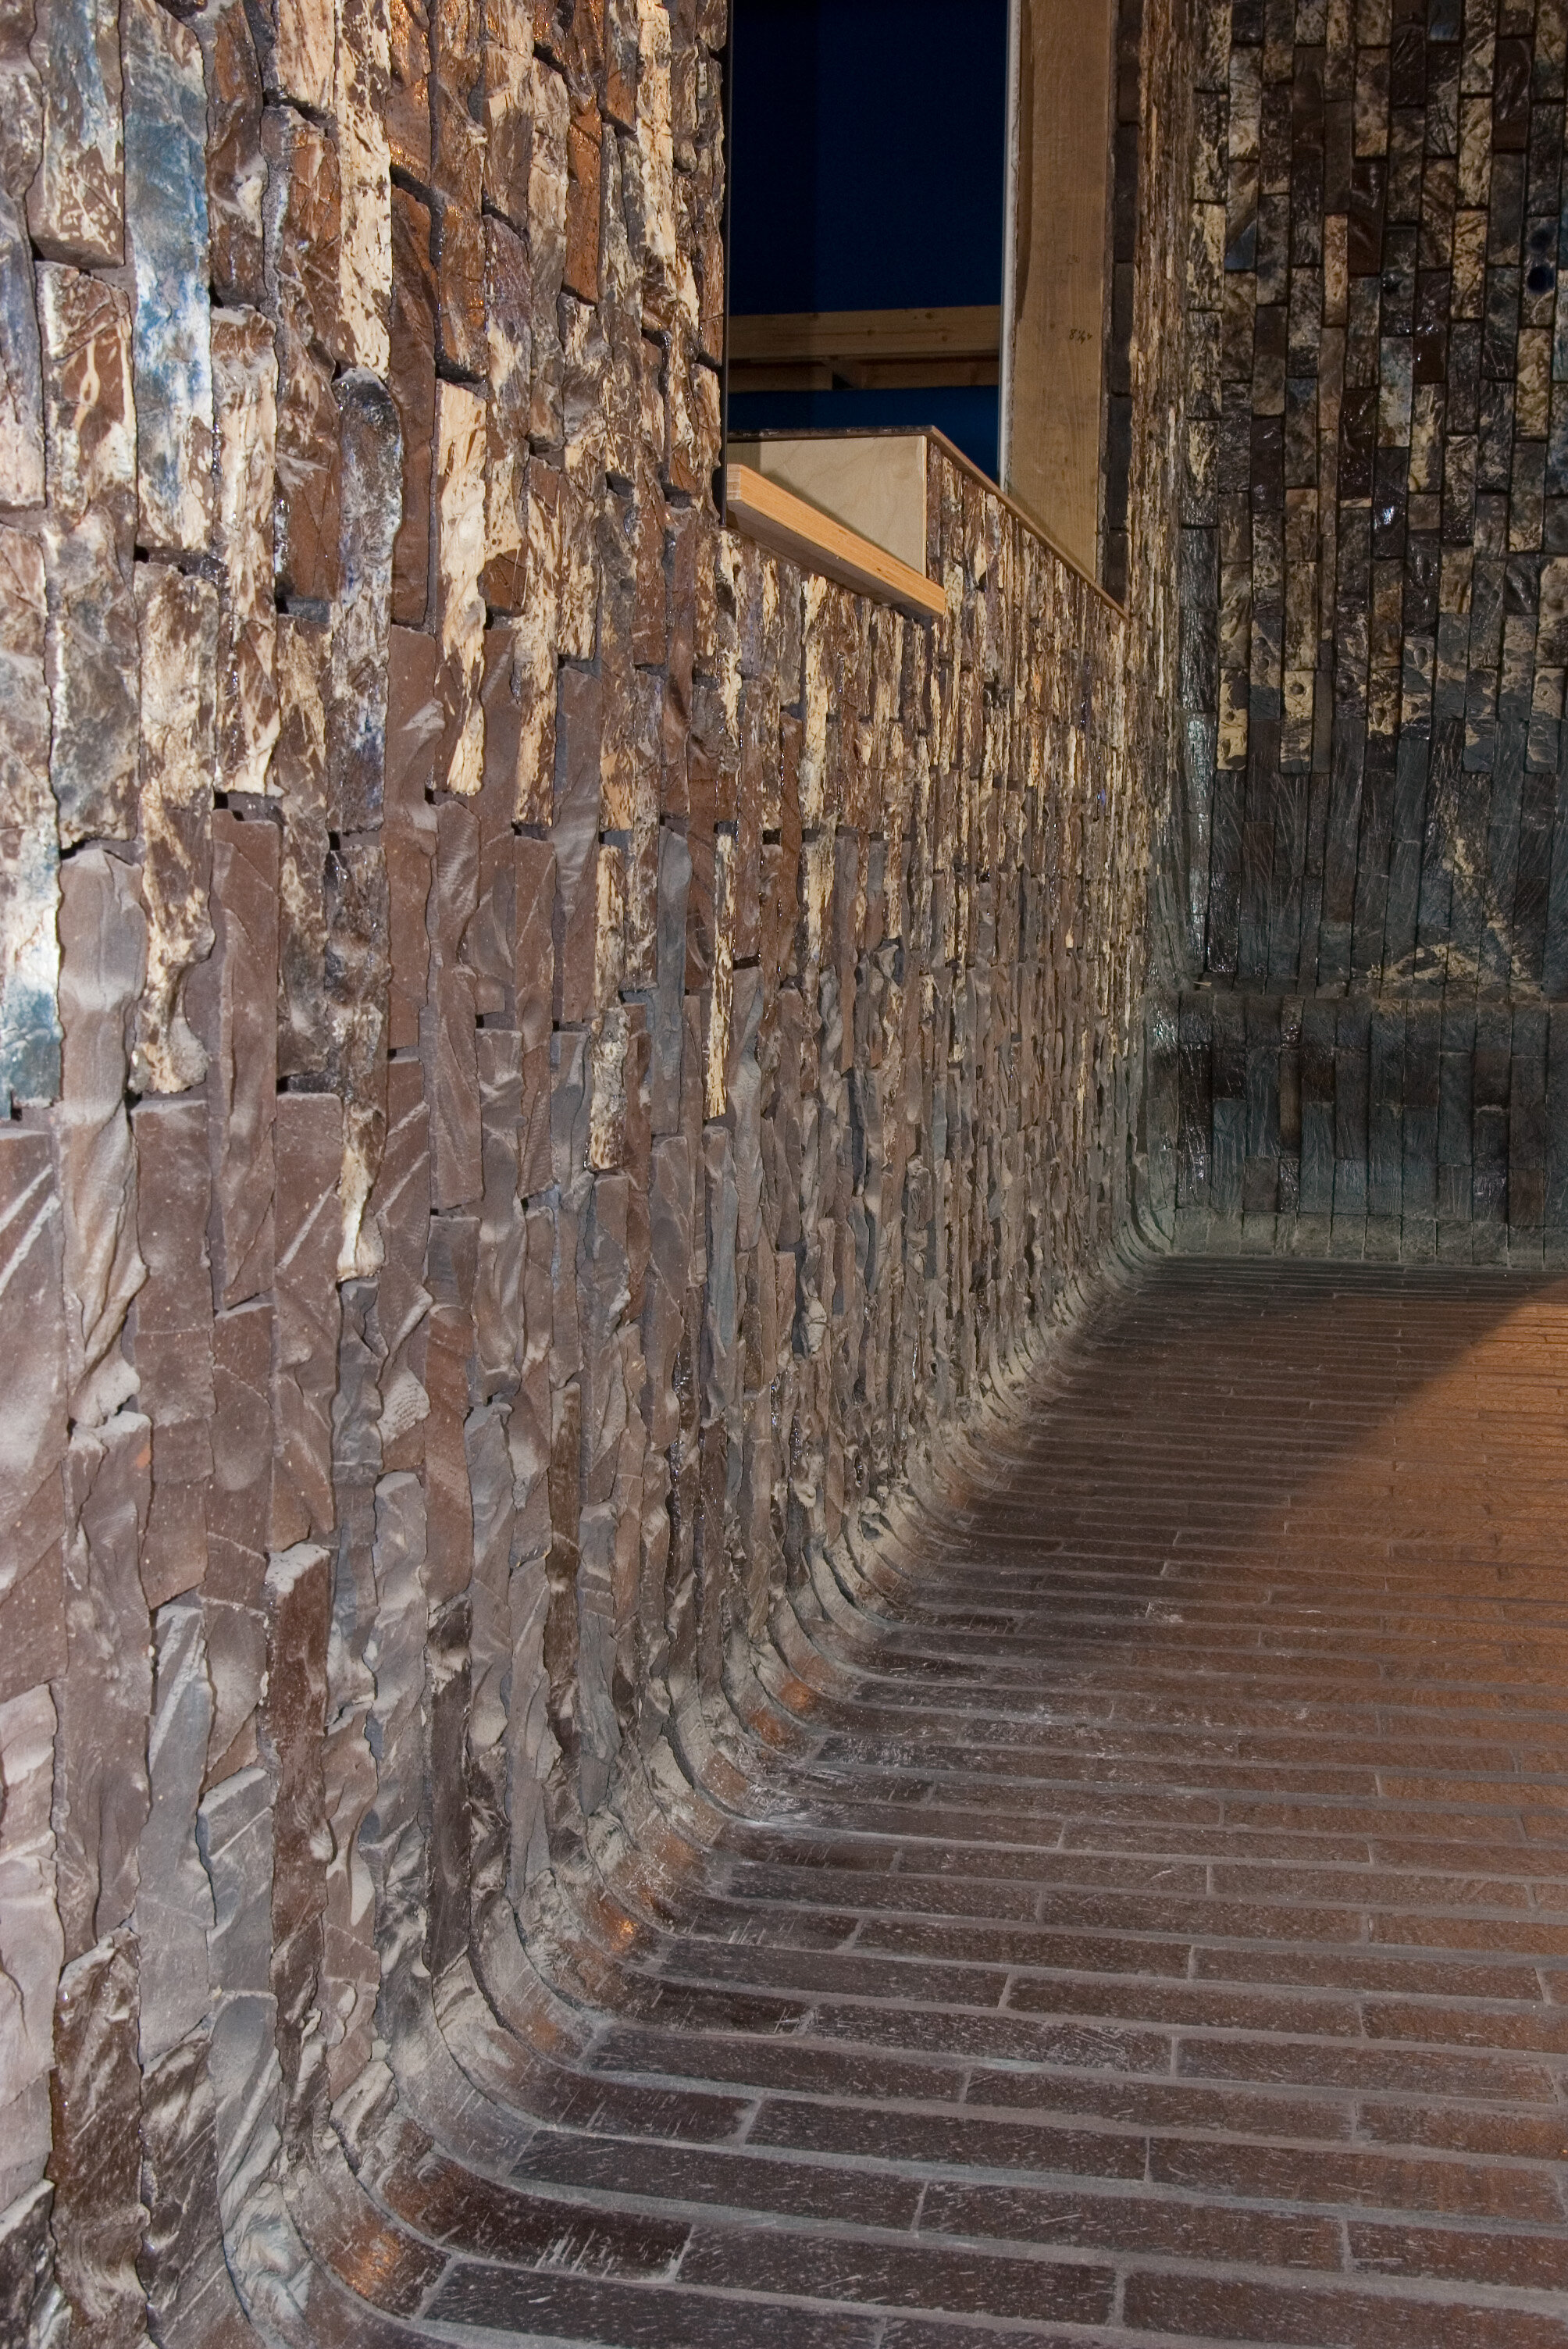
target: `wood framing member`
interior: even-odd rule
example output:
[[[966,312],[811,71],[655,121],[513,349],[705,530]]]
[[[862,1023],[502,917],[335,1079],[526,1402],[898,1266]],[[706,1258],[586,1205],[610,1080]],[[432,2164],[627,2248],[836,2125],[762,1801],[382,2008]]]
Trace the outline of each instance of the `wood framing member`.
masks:
[[[1002,484],[1086,571],[1097,573],[1101,491],[1102,398],[1109,254],[1115,10],[1111,0],[1015,0],[1013,170],[1009,191],[1004,412],[1001,420]]]
[[[945,592],[914,569],[750,467],[731,462],[727,470],[727,518],[730,526],[769,549],[859,593],[892,605],[921,623],[942,617],[947,609]]]
[[[828,389],[836,382],[860,388],[917,388],[997,383],[1002,323],[999,305],[960,307],[734,316],[729,319],[728,375],[732,390]]]

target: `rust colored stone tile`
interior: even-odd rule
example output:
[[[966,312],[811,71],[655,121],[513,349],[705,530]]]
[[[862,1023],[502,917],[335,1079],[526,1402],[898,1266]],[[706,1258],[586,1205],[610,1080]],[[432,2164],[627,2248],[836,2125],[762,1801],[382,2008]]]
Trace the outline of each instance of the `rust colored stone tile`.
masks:
[[[132,1078],[143,1092],[178,1092],[202,1080],[206,1053],[189,1025],[183,998],[189,968],[211,950],[213,936],[208,908],[215,753],[218,595],[211,583],[162,564],[138,565],[136,586],[140,659],[140,830],[146,845],[141,890],[148,912],[146,978],[138,1020]]]
[[[150,1809],[145,1728],[151,1707],[150,1626],[139,1568],[150,1492],[150,1424],[139,1413],[119,1413],[96,1431],[77,1430],[64,1463],[67,1526],[65,1555],[67,1656],[59,1684],[54,1818],[59,1906],[67,1962],[131,1921],[139,1881],[138,1843]]]
[[[429,1406],[422,1377],[430,1293],[424,1284],[429,1214],[428,1119],[419,1062],[395,1059],[388,1066],[387,1141],[370,1206],[384,1250],[377,1309],[386,1357],[380,1375],[381,1412],[378,1434],[387,1468],[416,1466],[422,1457],[422,1426]]]
[[[207,1247],[211,1185],[207,1103],[200,1101],[143,1102],[132,1113],[131,1124],[138,1162],[137,1240],[148,1274],[135,1306],[133,1350],[139,1405],[152,1422],[152,1492],[140,1557],[143,1589],[150,1609],[201,1586],[207,1570],[208,1495],[213,1467],[211,1430],[213,1410],[211,1270]]]
[[[389,386],[397,407],[402,442],[401,514],[393,551],[392,620],[402,626],[421,627],[426,616],[431,559],[431,454],[435,426],[437,287],[432,216],[429,208],[399,185],[392,192],[392,277]]]
[[[339,1304],[335,1283],[341,1224],[338,1187],[343,1152],[343,1107],[334,1093],[287,1093],[278,1096],[274,1138],[276,1162],[274,1290],[277,1323],[272,1387],[275,1434],[271,1516],[266,1548],[275,1552],[330,1533],[335,1521],[331,1468],[331,1404],[335,1387]]]
[[[328,781],[327,734],[332,656],[330,623],[288,613],[279,616],[277,639],[280,725],[273,771],[283,813],[283,835],[278,871],[278,965],[277,1073],[282,1078],[317,1072],[325,1069],[328,1049],[325,983],[325,871],[333,814]]]
[[[528,435],[531,392],[531,285],[526,244],[504,222],[487,216],[484,224],[484,318],[490,396],[487,419],[486,528],[483,584],[486,601],[492,610],[522,612],[529,568],[529,492]]]
[[[46,263],[37,271],[37,307],[43,355],[43,388],[50,502],[59,523],[77,525],[96,507],[107,522],[120,566],[129,563],[136,532],[135,415],[131,372],[131,310],[128,295],[76,269]],[[41,478],[33,497],[16,496],[11,502],[29,504],[41,496]]]
[[[11,1434],[0,1470],[0,1523],[4,1527],[5,1583],[0,1592],[0,1619],[5,1630],[0,1702],[56,1674],[65,1662],[62,1550],[66,1519],[57,1473],[67,1441],[67,1347],[60,1285],[60,1222],[47,1136],[13,1129],[0,1135],[0,1244],[5,1277],[0,1294],[7,1357],[19,1370],[9,1405]]]
[[[117,10],[103,0],[60,0],[40,11],[31,48],[43,87],[42,161],[27,199],[27,226],[39,250],[48,257],[86,266],[119,266],[124,259],[122,79]]]
[[[263,96],[261,69],[242,0],[221,0],[196,17],[195,29],[202,48],[209,103],[209,131],[206,160],[211,269],[214,295],[219,303],[260,306],[264,297],[263,216],[267,167],[262,146]]]
[[[257,311],[214,311],[211,325],[218,485],[213,545],[225,567],[219,605],[217,757],[220,789],[258,795],[277,787],[270,768],[280,725],[276,675],[276,619],[273,576],[273,497],[276,447],[276,359],[272,324]]]
[[[50,2150],[50,2077],[56,2059],[55,2007],[63,1955],[63,1936],[56,1899],[55,1844],[51,1823],[56,1710],[47,1686],[36,1686],[0,1705],[0,1781],[5,1787],[5,1809],[0,1823],[0,1946],[8,1986],[5,2011],[7,2144],[3,2180],[9,2198],[24,2197],[39,2185]],[[7,2287],[19,2298],[31,2278]],[[24,2228],[18,2249],[31,2239]]]
[[[139,628],[129,564],[121,561],[108,517],[95,509],[74,526],[46,523],[43,535],[49,608],[46,658],[52,720],[48,777],[57,804],[62,846],[94,838],[130,840],[138,833]]]
[[[100,848],[88,848],[67,862],[61,883],[59,1004],[63,1033],[61,1107],[55,1141],[64,1238],[62,1268],[72,1417],[89,1426],[111,1414],[133,1390],[135,1375],[119,1345],[126,1314],[146,1275],[135,1239],[137,1171],[126,1104],[128,1076],[127,1033],[147,972],[149,927],[137,896],[133,869]]]
[[[58,1092],[59,1071],[57,903],[58,874],[57,812],[49,792],[50,716],[46,683],[46,569],[42,548],[28,535],[8,530],[0,534],[0,652],[6,688],[0,750],[0,796],[4,878],[0,883],[0,1101],[48,1101]]]
[[[50,2079],[55,2137],[50,2159],[57,2277],[73,2318],[102,2341],[131,2348],[143,2336],[144,2298],[134,2262],[147,2213],[139,2196],[139,2116],[141,2084],[137,2057],[138,1986],[135,1936],[120,1930],[78,1959],[61,1974],[56,2011],[56,2069]]]
[[[273,1287],[275,1217],[274,1130],[277,1106],[275,1019],[278,982],[280,833],[273,822],[242,823],[229,810],[212,814],[216,988],[215,1033],[208,1082],[213,1202],[211,1227],[214,1293],[219,1309],[230,1309]]]

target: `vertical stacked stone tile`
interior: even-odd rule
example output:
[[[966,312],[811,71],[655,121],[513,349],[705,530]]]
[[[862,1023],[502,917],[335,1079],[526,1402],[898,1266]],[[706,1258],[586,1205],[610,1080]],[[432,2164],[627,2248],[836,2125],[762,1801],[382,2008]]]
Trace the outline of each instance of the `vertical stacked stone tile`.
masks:
[[[1507,1132],[1513,1079],[1534,1103],[1542,1021],[1565,984],[1553,889],[1560,855],[1561,605],[1563,308],[1557,298],[1565,48],[1562,9],[1491,0],[1413,10],[1399,0],[1340,9],[1303,0],[1291,11],[1241,5],[1212,11],[1199,65],[1186,334],[1193,382],[1183,503],[1183,698],[1190,977],[1206,986],[1333,1003],[1371,1040],[1364,1157],[1359,1045],[1350,1043],[1331,1189],[1310,1181],[1295,1133],[1264,1122],[1235,1209],[1266,1247],[1278,1213],[1289,1245],[1452,1253],[1539,1252],[1548,1226],[1533,1133],[1568,1112],[1553,1092]],[[1428,1071],[1430,1020],[1470,1022],[1485,1006],[1487,1021],[1525,1019],[1485,1102],[1450,1103],[1467,1128],[1462,1154],[1440,1158]],[[1232,1209],[1191,1191],[1191,1233]]]

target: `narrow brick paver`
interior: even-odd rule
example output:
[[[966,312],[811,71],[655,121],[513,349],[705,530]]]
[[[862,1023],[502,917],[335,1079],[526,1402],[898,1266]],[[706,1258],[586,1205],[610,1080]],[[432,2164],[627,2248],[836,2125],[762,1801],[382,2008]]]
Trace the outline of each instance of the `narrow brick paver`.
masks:
[[[789,1622],[754,1734],[704,1773],[736,1790],[705,1837],[666,1792],[665,1842],[645,1819],[562,1919],[552,1986],[583,2025],[575,2061],[545,2060],[516,2094],[517,2158],[448,2176],[431,2221],[438,2158],[368,2154],[362,2173],[401,2224],[443,2251],[417,2318],[428,2334],[755,2349],[953,2349],[990,2336],[1022,2342],[1300,2344],[1329,2349],[1568,2349],[1568,1288],[1498,1272],[1174,1262],[1107,1309],[1041,1379],[1029,1412],[968,1442],[964,1482],[868,1566],[881,1596],[831,1587]]]

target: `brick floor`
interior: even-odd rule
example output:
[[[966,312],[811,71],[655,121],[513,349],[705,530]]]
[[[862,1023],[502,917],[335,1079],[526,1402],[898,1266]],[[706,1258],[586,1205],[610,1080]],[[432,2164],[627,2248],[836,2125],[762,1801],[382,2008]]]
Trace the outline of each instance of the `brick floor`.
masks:
[[[1104,1306],[1012,1416],[961,1445],[948,1495],[797,1604],[744,1738],[714,1723],[698,1794],[671,1771],[628,1795],[626,1826],[562,1899],[545,1978],[498,1925],[437,1990],[444,2033],[393,2118],[363,2129],[357,2214],[330,2262],[392,2320],[376,2336],[784,2349],[956,2349],[991,2336],[1022,2344],[1296,2344],[1347,2349],[1568,2349],[1568,1290],[1495,1271],[1175,1261]]]

